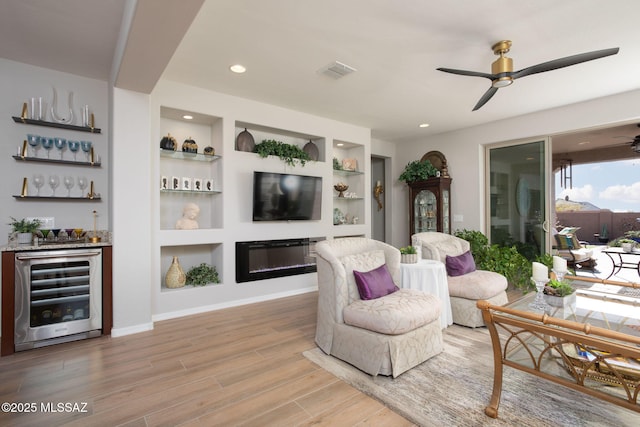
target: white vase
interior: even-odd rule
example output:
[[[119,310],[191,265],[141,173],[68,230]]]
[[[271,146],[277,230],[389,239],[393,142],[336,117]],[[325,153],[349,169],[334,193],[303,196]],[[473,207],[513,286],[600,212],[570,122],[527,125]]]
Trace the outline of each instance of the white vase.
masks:
[[[634,244],[632,243],[622,243],[621,246],[623,250],[623,251],[628,253],[632,252]]]
[[[17,233],[17,240],[18,244],[31,244],[32,242],[32,233]]]

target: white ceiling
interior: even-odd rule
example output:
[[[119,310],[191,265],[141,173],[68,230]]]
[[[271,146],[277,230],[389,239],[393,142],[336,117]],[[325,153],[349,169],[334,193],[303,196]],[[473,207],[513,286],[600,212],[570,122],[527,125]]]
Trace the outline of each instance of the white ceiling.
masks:
[[[521,3],[510,0],[404,0],[400,2],[388,0],[206,0],[179,44],[180,32],[173,31],[174,22],[184,28],[202,0],[181,0],[190,4],[182,16],[175,0],[140,0],[132,31],[137,37],[127,45],[148,46],[151,51],[158,52],[158,33],[171,33],[175,43],[168,43],[163,78],[372,128],[372,137],[396,143],[640,88],[640,31],[637,24],[640,4],[637,0],[539,0]],[[0,57],[99,79],[109,79],[128,0],[0,0]],[[510,87],[502,88],[480,111],[470,111],[491,83],[487,79],[454,75],[436,71],[437,66],[487,72],[495,58],[490,45],[505,38],[514,41],[510,54],[516,70],[564,56],[619,46],[621,53],[610,57],[519,79]],[[128,72],[139,69],[138,82],[148,75],[142,92],[151,89],[162,70],[150,70],[142,55],[124,55]],[[337,80],[316,72],[322,67],[336,60],[357,68],[357,72]],[[243,75],[232,74],[227,67],[240,62],[249,70]],[[160,20],[150,9],[170,10],[170,16]],[[640,135],[640,129],[617,129],[621,135]],[[134,89],[130,84],[116,80],[116,85]],[[424,130],[417,125],[424,121],[432,125]]]

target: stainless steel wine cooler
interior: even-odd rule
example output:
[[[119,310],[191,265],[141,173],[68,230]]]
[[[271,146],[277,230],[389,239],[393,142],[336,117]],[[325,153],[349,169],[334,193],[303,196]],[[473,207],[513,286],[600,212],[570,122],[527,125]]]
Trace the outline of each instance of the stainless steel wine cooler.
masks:
[[[102,250],[98,248],[87,249],[20,252],[15,254],[15,352],[73,340],[100,336],[102,327]]]

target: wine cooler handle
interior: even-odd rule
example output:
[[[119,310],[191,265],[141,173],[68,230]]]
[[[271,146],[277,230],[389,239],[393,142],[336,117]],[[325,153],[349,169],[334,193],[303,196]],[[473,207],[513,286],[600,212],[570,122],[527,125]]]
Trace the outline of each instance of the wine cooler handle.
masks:
[[[65,258],[85,258],[88,256],[96,256],[101,254],[101,252],[97,252],[89,251],[91,252],[86,252],[74,254],[48,254],[20,255],[16,255],[16,260],[22,260],[43,259],[48,259],[64,257]]]

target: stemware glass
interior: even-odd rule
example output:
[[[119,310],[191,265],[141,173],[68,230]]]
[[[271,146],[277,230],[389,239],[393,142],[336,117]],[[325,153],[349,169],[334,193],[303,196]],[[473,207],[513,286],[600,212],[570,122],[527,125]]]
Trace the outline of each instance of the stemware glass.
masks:
[[[68,240],[72,240],[72,234],[74,230],[73,228],[66,228],[64,230],[67,235]]]
[[[50,230],[48,229],[40,229],[41,235],[42,233],[43,239],[46,241],[48,237],[48,235]]]
[[[67,141],[67,142],[69,150],[73,153],[73,158],[75,162],[76,160],[76,155],[80,147],[80,145],[79,141],[71,140]]]
[[[78,177],[78,185],[81,190],[81,196],[84,197],[84,189],[87,188],[88,183],[87,182],[87,178],[83,176],[79,176],[81,177]]]
[[[51,175],[50,177],[49,175],[49,186],[52,188],[53,192],[52,196],[55,197],[56,197],[55,193],[56,189],[59,185],[60,184],[60,180],[59,176],[55,175]]]
[[[67,188],[68,192],[67,197],[70,197],[70,194],[71,190],[74,186],[75,181],[73,177],[71,176],[64,176],[63,181],[65,187]]]
[[[50,156],[50,150],[53,148],[54,144],[54,138],[41,137],[41,143],[43,147],[47,150],[47,158],[51,157]]]
[[[51,233],[53,234],[53,240],[58,240],[59,232],[60,234],[61,229],[51,229]]]
[[[40,189],[44,184],[44,176],[41,174],[35,174],[33,177],[34,184],[37,190],[37,196],[40,196]]]
[[[80,239],[82,235],[83,231],[83,228],[74,228],[73,231],[75,234],[77,239]]]
[[[40,143],[40,136],[33,134],[27,134],[27,140],[29,145],[32,149],[32,154],[30,154],[34,157],[37,157],[37,153],[38,147]]]
[[[55,146],[59,151],[61,161],[63,158],[63,152],[66,146],[67,142],[65,138],[56,137],[54,140],[54,144]]]
[[[92,145],[91,141],[81,141],[80,143],[82,151],[84,152],[86,157],[86,161],[89,162],[89,153]]]

